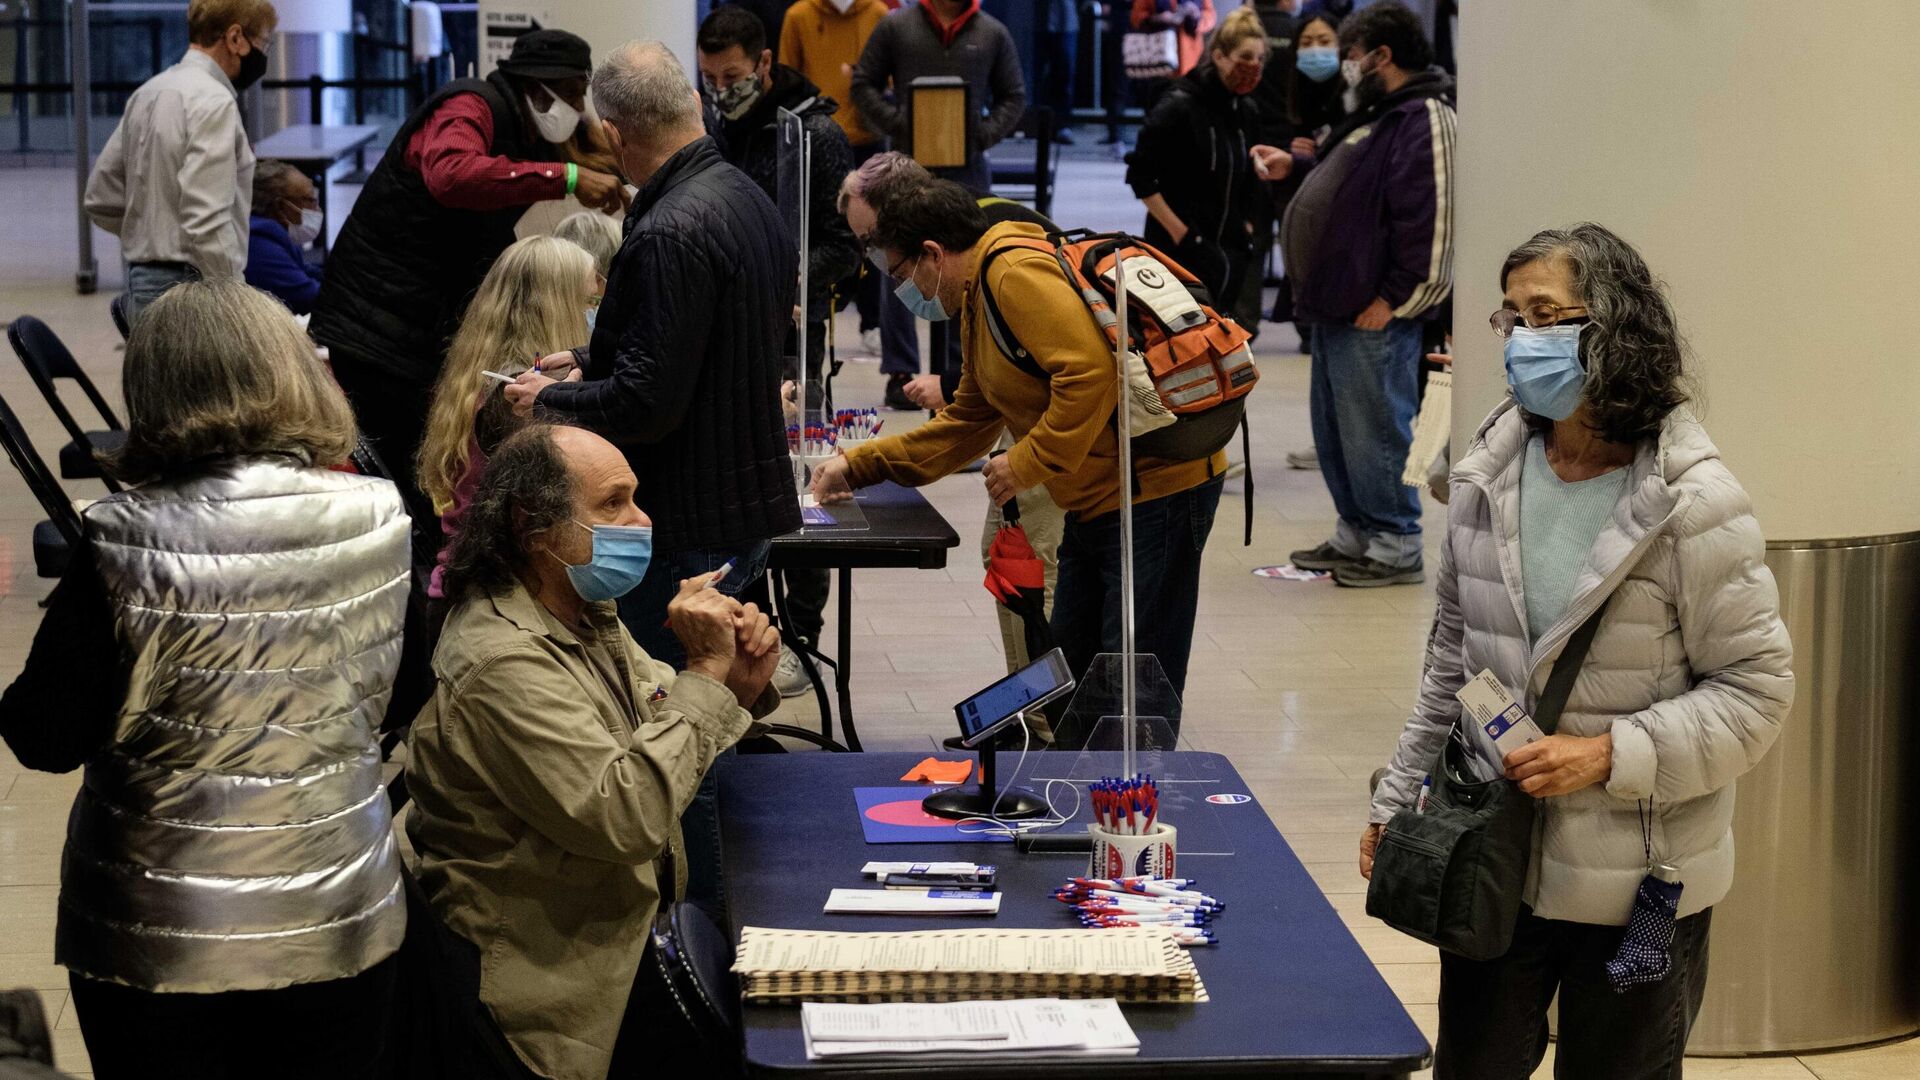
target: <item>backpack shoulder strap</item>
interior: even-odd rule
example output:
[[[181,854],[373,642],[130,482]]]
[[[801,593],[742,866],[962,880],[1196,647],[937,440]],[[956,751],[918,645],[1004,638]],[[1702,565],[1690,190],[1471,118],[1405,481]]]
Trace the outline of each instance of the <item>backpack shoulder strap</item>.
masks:
[[[1534,720],[1544,734],[1554,734],[1560,717],[1569,697],[1572,686],[1585,660],[1606,611],[1612,600],[1609,596],[1573,634],[1555,662],[1546,685],[1535,704]]]
[[[1050,381],[1048,373],[1039,366],[1008,326],[988,283],[988,270],[999,257],[1009,251],[1020,249],[1052,252],[1051,246],[1035,240],[1014,239],[991,249],[983,256],[978,273],[979,285],[985,306],[989,332],[998,348],[1014,367],[1031,377],[1044,381]]]

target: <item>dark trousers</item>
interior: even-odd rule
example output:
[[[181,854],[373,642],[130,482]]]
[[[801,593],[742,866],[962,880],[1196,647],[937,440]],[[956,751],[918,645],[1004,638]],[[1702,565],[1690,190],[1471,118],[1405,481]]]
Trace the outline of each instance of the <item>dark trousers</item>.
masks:
[[[398,374],[389,365],[331,350],[331,366],[336,379],[351,404],[361,433],[373,446],[399,489],[410,513],[430,535],[439,536],[437,520],[419,521],[422,512],[431,516],[431,505],[417,485],[415,458],[424,435],[433,386]]]
[[[1069,128],[1073,121],[1072,114],[1075,70],[1078,46],[1077,32],[1053,33],[1040,30],[1035,32],[1035,80],[1038,89],[1037,102],[1053,111],[1056,129]]]
[[[618,600],[619,618],[647,655],[678,670],[686,665],[686,652],[673,631],[665,626],[668,605],[677,594],[682,580],[719,569],[730,560],[736,560],[733,570],[716,587],[725,595],[737,597],[757,584],[764,573],[771,543],[764,540],[728,548],[699,548],[655,551],[641,585]]]
[[[158,993],[70,974],[71,993],[95,1076],[105,1080],[226,1080],[272,1075],[277,1080],[327,1079],[376,1076],[384,1050],[399,963],[392,956],[357,976],[278,989],[213,993]]]
[[[1706,987],[1711,909],[1677,921],[1672,948],[1672,969],[1665,980],[1617,994],[1607,981],[1604,965],[1615,955],[1626,928],[1541,919],[1523,907],[1512,948],[1498,960],[1477,962],[1442,952],[1439,1031],[1434,1071],[1435,1080],[1526,1080],[1543,1059],[1548,1039],[1547,1009],[1557,990],[1559,997],[1559,1041],[1555,1067],[1556,1080],[1681,1080],[1683,1053]]]
[[[1102,27],[1101,52],[1101,106],[1106,115],[1108,141],[1117,142],[1121,137],[1121,124],[1124,110],[1130,96],[1130,82],[1125,73],[1122,37],[1126,28],[1126,17],[1117,14],[1110,23]]]
[[[1214,521],[1224,479],[1218,476],[1193,489],[1133,505],[1135,651],[1156,656],[1175,693],[1183,694],[1194,625],[1202,554]],[[1053,635],[1076,677],[1084,675],[1096,655],[1121,651],[1121,529],[1118,513],[1107,513],[1086,521],[1070,512],[1063,527],[1051,624]],[[1179,729],[1179,715],[1167,717],[1176,737]]]
[[[804,641],[817,647],[824,627],[824,609],[830,598],[832,572],[823,568],[796,568],[783,572],[786,604],[780,612],[785,628]]]

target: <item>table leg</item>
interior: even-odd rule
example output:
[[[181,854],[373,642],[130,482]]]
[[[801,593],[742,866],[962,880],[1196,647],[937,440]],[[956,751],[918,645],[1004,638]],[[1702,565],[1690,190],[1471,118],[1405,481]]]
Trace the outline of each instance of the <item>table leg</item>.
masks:
[[[835,667],[836,684],[843,741],[849,750],[857,752],[862,749],[855,728],[851,700],[851,631],[852,609],[851,566],[838,567],[838,628],[838,651]]]
[[[328,211],[328,177],[331,166],[324,166],[311,176],[315,186],[317,200],[323,216],[323,224],[319,235],[316,239],[317,252],[323,264],[329,249],[327,234],[334,224]]]
[[[815,659],[816,651],[793,634],[787,621],[783,617],[787,600],[784,571],[769,572],[770,592],[775,608],[775,617],[779,619],[780,632],[785,645],[794,651],[810,680],[822,720],[822,737],[832,739],[833,720],[827,693]]]

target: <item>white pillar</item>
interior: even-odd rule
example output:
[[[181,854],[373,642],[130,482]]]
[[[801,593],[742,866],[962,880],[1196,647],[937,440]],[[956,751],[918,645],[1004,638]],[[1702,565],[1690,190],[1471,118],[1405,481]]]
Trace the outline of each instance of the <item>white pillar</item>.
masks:
[[[489,12],[530,12],[544,26],[570,31],[588,40],[596,64],[622,44],[637,38],[663,41],[693,74],[693,50],[697,25],[693,0],[557,0],[481,0],[480,13],[483,32]]]

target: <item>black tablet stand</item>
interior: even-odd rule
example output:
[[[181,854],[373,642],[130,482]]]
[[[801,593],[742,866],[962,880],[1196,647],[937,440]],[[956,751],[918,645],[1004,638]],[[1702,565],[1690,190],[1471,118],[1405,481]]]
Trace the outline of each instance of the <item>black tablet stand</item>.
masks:
[[[996,736],[990,735],[975,748],[980,758],[981,782],[976,786],[957,786],[926,796],[921,808],[930,815],[951,819],[990,818],[1017,820],[1038,817],[1048,813],[1048,805],[1043,797],[1028,789],[1013,786],[997,794],[994,741]],[[1027,720],[1023,713],[1018,715],[1019,723],[1024,726]]]

